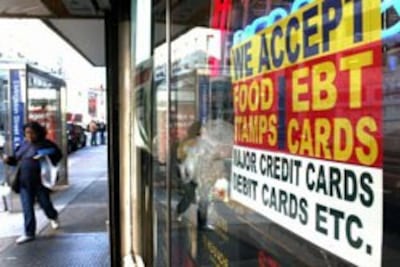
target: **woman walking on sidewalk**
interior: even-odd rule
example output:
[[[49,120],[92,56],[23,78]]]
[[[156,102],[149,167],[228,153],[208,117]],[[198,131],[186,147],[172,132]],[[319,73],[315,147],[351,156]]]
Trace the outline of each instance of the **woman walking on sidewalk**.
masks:
[[[18,177],[17,177],[19,184],[17,190],[20,195],[24,218],[24,224],[25,234],[20,237],[15,241],[19,244],[34,240],[36,229],[36,220],[34,210],[35,198],[37,198],[39,204],[50,221],[53,228],[58,228],[59,224],[57,220],[58,214],[53,205],[50,198],[50,190],[43,186],[41,180],[41,169],[40,158],[47,155],[53,164],[57,164],[62,157],[61,151],[56,144],[46,138],[46,129],[37,122],[30,122],[24,125],[24,130],[25,140],[15,151],[13,156],[3,156],[4,163],[15,166],[19,164]]]

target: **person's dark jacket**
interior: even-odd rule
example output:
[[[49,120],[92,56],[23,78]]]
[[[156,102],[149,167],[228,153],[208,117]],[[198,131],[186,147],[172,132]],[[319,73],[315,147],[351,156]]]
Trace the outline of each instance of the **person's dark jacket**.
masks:
[[[41,185],[41,176],[40,161],[38,157],[48,155],[51,161],[55,165],[62,159],[62,153],[58,146],[51,141],[46,139],[46,140],[34,143],[27,142],[23,142],[16,150],[13,156],[9,157],[6,163],[15,166],[19,163],[20,165],[18,177],[20,184],[20,186],[30,188],[28,189],[33,189]]]

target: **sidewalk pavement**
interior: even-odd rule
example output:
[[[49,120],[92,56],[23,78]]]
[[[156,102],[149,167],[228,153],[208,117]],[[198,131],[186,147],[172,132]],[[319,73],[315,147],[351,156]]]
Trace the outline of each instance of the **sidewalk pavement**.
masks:
[[[65,252],[62,247],[66,246],[70,253],[72,248],[68,248],[73,242],[87,245],[94,242],[97,244],[103,244],[103,251],[106,249],[106,257],[108,257],[108,242],[107,225],[108,215],[107,156],[107,151],[106,146],[97,146],[95,147],[89,147],[75,152],[68,157],[69,176],[69,185],[52,194],[52,200],[60,214],[61,229],[57,230],[53,230],[48,227],[49,222],[41,209],[36,206],[37,232],[37,239],[33,242],[19,246],[15,246],[15,239],[23,233],[23,217],[21,212],[10,213],[8,212],[0,212],[0,266],[6,263],[2,260],[21,260],[27,255],[31,258],[33,253],[31,249],[29,254],[23,252],[30,247],[34,246],[36,252],[39,247],[55,245],[60,248],[57,253],[64,254],[64,258],[70,254]],[[24,266],[15,261],[7,263],[7,266]],[[94,247],[93,253],[100,253],[101,247]],[[79,246],[77,245],[72,249],[79,253]],[[89,252],[89,246],[84,251]],[[97,260],[101,259],[94,255]],[[55,258],[57,264],[59,259]],[[72,263],[71,260],[65,262]],[[59,264],[55,266],[65,266]]]

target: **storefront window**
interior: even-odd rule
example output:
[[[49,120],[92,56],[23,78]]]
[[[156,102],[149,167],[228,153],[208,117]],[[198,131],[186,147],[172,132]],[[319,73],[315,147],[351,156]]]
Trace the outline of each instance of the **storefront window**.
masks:
[[[215,1],[179,1],[166,11],[163,3],[154,0],[152,7],[152,123],[151,148],[153,167],[154,243],[155,266],[162,266],[170,257],[174,266],[386,266],[398,264],[398,218],[400,193],[399,188],[400,168],[398,162],[400,152],[398,103],[400,23],[399,18],[400,7],[395,1],[367,0],[351,1],[283,0],[250,1],[244,0],[219,0]],[[171,241],[165,235],[168,203],[172,207],[172,226]],[[171,179],[172,202],[166,203],[167,179]],[[166,42],[164,29],[170,25],[170,42]],[[165,13],[171,11],[171,24],[166,26]],[[173,171],[170,178],[166,173],[168,161]],[[172,244],[171,255],[167,254],[168,241]],[[166,78],[170,63],[170,80]]]

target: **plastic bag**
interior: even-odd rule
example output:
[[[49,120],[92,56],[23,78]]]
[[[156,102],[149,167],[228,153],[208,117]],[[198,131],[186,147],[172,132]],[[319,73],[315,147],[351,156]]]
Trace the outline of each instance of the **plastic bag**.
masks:
[[[48,156],[45,156],[40,159],[41,171],[41,179],[42,185],[49,189],[53,189],[54,188],[56,184],[59,167],[58,165],[54,166]]]
[[[10,194],[11,192],[11,188],[7,183],[4,183],[0,184],[0,197],[4,197]]]

